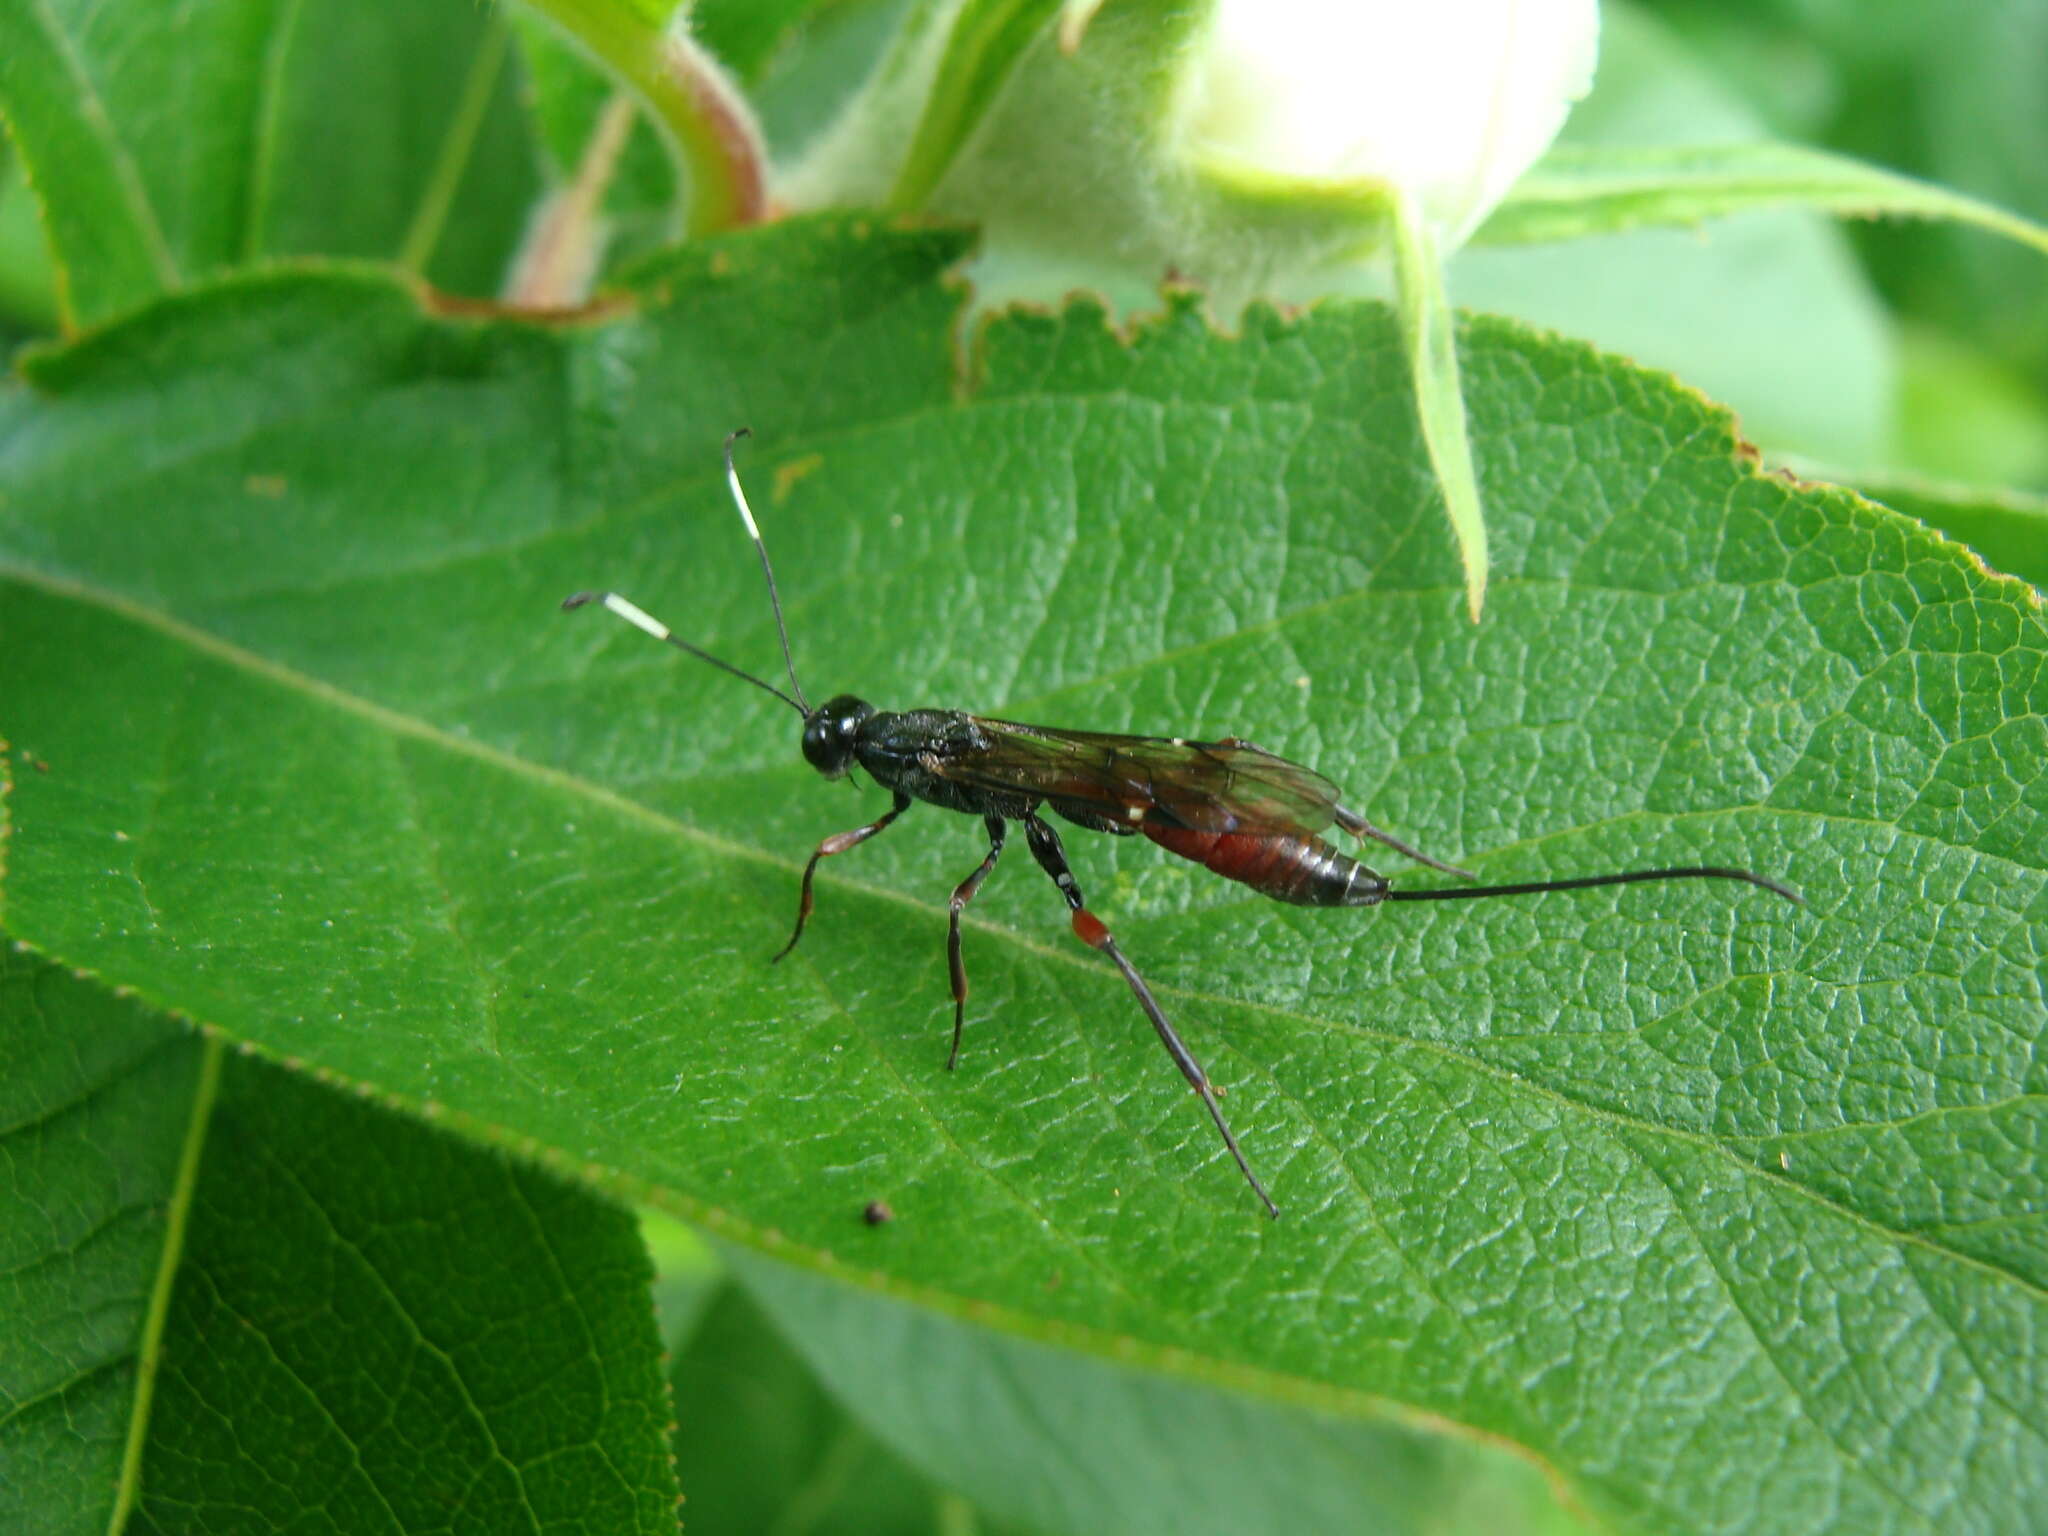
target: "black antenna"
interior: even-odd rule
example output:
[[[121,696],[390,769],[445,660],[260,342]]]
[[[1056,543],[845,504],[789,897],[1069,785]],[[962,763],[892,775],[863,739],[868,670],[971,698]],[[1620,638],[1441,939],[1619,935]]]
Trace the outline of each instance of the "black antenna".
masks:
[[[812,712],[796,679],[789,640],[773,572],[764,542],[742,490],[734,465],[733,444],[738,438],[751,435],[750,429],[743,427],[726,436],[723,449],[726,474],[733,497],[762,562],[794,697],[760,678],[680,638],[629,599],[614,592],[579,592],[563,600],[562,609],[570,611],[594,602],[648,634],[768,692],[806,717]]]
[[[1789,887],[1749,871],[1719,867],[1674,867],[1523,883],[1416,890],[1388,890],[1385,900],[1446,900],[1506,896],[1624,884],[1699,878],[1728,879],[1753,884],[1803,906],[1803,899]]]
[[[810,713],[806,706],[771,684],[678,637],[668,628],[628,599],[617,593],[585,591],[574,594],[563,600],[561,605],[565,612],[595,602],[639,629],[768,692],[806,716]]]
[[[729,434],[724,441],[723,454],[727,479],[731,494],[758,552],[766,580],[792,690],[801,709],[808,715],[809,707],[794,670],[793,657],[774,574],[764,540],[749,507],[734,464],[734,444],[739,438],[751,436],[751,429],[743,426]]]

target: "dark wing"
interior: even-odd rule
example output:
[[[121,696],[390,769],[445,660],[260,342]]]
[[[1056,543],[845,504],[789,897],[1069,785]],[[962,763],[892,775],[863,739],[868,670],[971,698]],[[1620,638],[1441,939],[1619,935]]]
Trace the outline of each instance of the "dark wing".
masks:
[[[1020,793],[1130,826],[1146,820],[1211,832],[1254,831],[1313,833],[1331,824],[1339,790],[1314,771],[1244,744],[1062,730],[973,716],[987,743],[974,751],[928,762],[930,769],[945,779],[982,788]]]

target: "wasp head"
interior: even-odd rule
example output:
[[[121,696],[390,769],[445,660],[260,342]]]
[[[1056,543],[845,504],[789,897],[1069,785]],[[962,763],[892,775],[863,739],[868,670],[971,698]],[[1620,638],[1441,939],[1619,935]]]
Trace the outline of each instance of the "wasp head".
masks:
[[[802,741],[803,755],[810,764],[829,779],[844,776],[854,755],[856,743],[862,726],[876,712],[870,704],[852,695],[839,695],[812,711],[805,718]]]

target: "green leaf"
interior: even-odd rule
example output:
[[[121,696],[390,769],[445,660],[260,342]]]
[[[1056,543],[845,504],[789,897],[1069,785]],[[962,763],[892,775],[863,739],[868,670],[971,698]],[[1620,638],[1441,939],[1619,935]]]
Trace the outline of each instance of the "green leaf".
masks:
[[[1790,144],[1761,142],[1685,147],[1558,144],[1519,182],[1474,238],[1491,244],[1572,239],[1656,225],[1683,225],[1759,208],[1800,205],[1852,217],[1890,216],[1948,220],[1982,229],[2048,253],[2048,228],[1982,201],[1836,154]]]
[[[674,1355],[694,1332],[704,1312],[726,1283],[725,1269],[708,1243],[692,1228],[653,1208],[639,1211],[641,1235],[655,1269],[654,1300],[657,1322],[664,1349]]]
[[[223,1074],[170,1315],[142,1479],[142,1520],[160,1530],[536,1530],[673,1532],[677,1495],[666,1444],[670,1417],[648,1289],[649,1268],[631,1215],[560,1180],[257,1061],[233,1059]]]
[[[958,374],[953,235],[802,221],[676,253],[611,320],[563,328],[438,320],[372,277],[302,275],[224,285],[35,360],[0,418],[0,730],[51,769],[18,776],[5,901],[25,940],[269,1049],[544,1149],[751,1248],[1036,1343],[1353,1417],[1416,1409],[1523,1448],[1614,1530],[2025,1529],[2048,1492],[2043,1223],[2040,955],[2048,948],[2048,633],[2035,594],[1884,508],[1758,472],[1723,413],[1668,380],[1500,320],[1468,322],[1458,343],[1494,546],[1488,623],[1467,624],[1388,313],[1344,304],[1216,336],[1188,306],[1123,338],[1090,306],[1001,318]],[[971,909],[966,1058],[947,1075],[943,897],[980,857],[979,828],[926,809],[825,872],[813,932],[777,967],[803,853],[881,808],[876,792],[819,784],[780,705],[560,596],[612,586],[741,666],[774,669],[774,627],[720,481],[716,441],[743,421],[759,431],[744,466],[777,559],[807,686],[1095,728],[1238,733],[1330,772],[1373,820],[1496,881],[1674,862],[1749,865],[1799,885],[1806,908],[1720,884],[1649,886],[1359,913],[1278,907],[1136,841],[1071,836],[1080,881],[1208,1066],[1286,1218],[1264,1221],[1113,973],[1065,936],[1063,905],[1014,854]],[[900,1220],[867,1230],[854,1214],[876,1197]]]
[[[73,30],[47,8],[10,0],[0,14],[10,45],[0,55],[0,109],[27,177],[46,203],[46,226],[60,263],[59,301],[75,319],[88,320],[133,306],[181,282],[177,259],[132,148],[113,132],[111,112],[79,54]]]
[[[2048,497],[2007,490],[1967,487],[1911,477],[1869,478],[1857,487],[1864,495],[1923,521],[1972,548],[1995,569],[2021,578],[2048,592]]]
[[[1915,33],[1901,66],[1885,84],[1893,86],[1902,73],[1917,86],[1919,99],[1896,127],[1925,136],[1918,149],[1928,176],[2041,220],[2048,219],[2048,167],[2039,155],[2012,152],[2029,139],[2048,80],[2048,8],[2036,6],[1949,11],[1906,8]],[[1921,260],[1902,275],[1929,312],[1956,329],[1966,329],[2039,382],[2048,376],[2048,287],[2030,253],[2002,243],[1963,239],[1951,237],[1923,245]],[[1856,104],[1873,119],[1881,117],[1881,102],[1874,92]]]
[[[488,9],[454,5],[104,7],[82,0],[0,0],[0,108],[44,210],[68,325],[88,326],[190,281],[269,257],[321,254],[401,260],[447,288],[493,294],[529,203],[534,180],[497,17]]]
[[[748,71],[750,94],[779,167],[834,128],[842,112],[859,96],[880,61],[901,37],[909,11],[903,0],[828,0],[812,6],[801,24],[786,33],[772,55]],[[730,7],[752,11],[754,0],[727,0],[727,4],[699,14],[707,44],[722,51],[730,45],[746,50],[745,40],[734,40],[715,12]]]
[[[220,1062],[220,1045],[52,965],[0,950],[0,1167],[7,1171],[0,1234],[0,1522],[9,1532],[107,1532],[134,1518],[151,1530],[274,1530],[300,1519],[340,1529],[506,1528],[507,1518],[599,1530],[674,1530],[675,1481],[667,1465],[667,1407],[643,1253],[632,1218],[586,1192],[257,1061]]]
[[[23,1536],[109,1531],[133,1505],[146,1407],[184,1215],[191,1198],[212,1050],[175,1023],[9,947],[0,947],[0,1527]]]
[[[1425,1531],[1447,1536],[1486,1532],[1581,1533],[1586,1529],[1558,1506],[1537,1468],[1503,1451],[1385,1413],[1341,1414],[1071,1355],[735,1252],[740,1278],[832,1390],[873,1433],[937,1481],[970,1492],[977,1505],[1038,1531],[1190,1532]],[[761,1368],[750,1355],[744,1373],[757,1380]]]
[[[2048,489],[2048,395],[1986,353],[1933,330],[1916,327],[1905,332],[1900,469],[1949,482]]]
[[[55,329],[58,317],[55,293],[55,277],[32,193],[17,160],[10,154],[0,161],[0,336],[18,327],[47,333]]]
[[[686,1491],[685,1526],[698,1536],[791,1530],[864,1536],[939,1531],[938,1507],[948,1499],[883,1447],[837,1404],[741,1290],[729,1285],[718,1293],[671,1371],[677,1425],[674,1447],[680,1482]]]
[[[2048,85],[2048,9],[2040,6],[1929,7],[1902,0],[1870,5],[1703,5],[1666,9],[1718,62],[1721,75],[1771,113],[1783,136],[1825,146],[1963,191],[2036,219],[2048,218],[2048,160],[2012,150],[2032,135]],[[1938,325],[2039,378],[2048,359],[2048,293],[2035,252],[1949,225],[1859,227],[1859,252],[1898,311]]]
[[[1854,253],[1851,227],[1813,211],[1784,207],[1737,214],[1701,226],[1650,228],[1553,244],[1467,245],[1453,259],[1448,280],[1456,301],[1467,308],[1509,314],[1589,341],[1649,366],[1668,370],[1736,411],[1747,438],[1776,453],[1796,452],[1834,463],[1869,466],[1897,459],[1899,365],[1894,322]],[[1601,61],[1593,90],[1566,121],[1564,140],[1600,148],[1692,145],[1761,139],[1771,131],[1728,81],[1718,77],[1656,16],[1616,1],[1602,8]]]
[[[695,0],[689,15],[690,25],[703,42],[750,87],[757,85],[784,50],[799,45],[805,32],[836,12],[887,5],[888,0]]]

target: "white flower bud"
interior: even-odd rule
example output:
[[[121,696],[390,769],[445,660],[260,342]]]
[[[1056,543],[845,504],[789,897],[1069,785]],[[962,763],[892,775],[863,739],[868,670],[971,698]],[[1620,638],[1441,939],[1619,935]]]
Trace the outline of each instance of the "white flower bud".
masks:
[[[1397,189],[1414,199],[1450,250],[1467,236],[1553,140],[1571,104],[1591,86],[1600,24],[1595,0],[1218,0],[1185,97],[1187,150],[1206,162],[1281,182],[1370,183]]]

